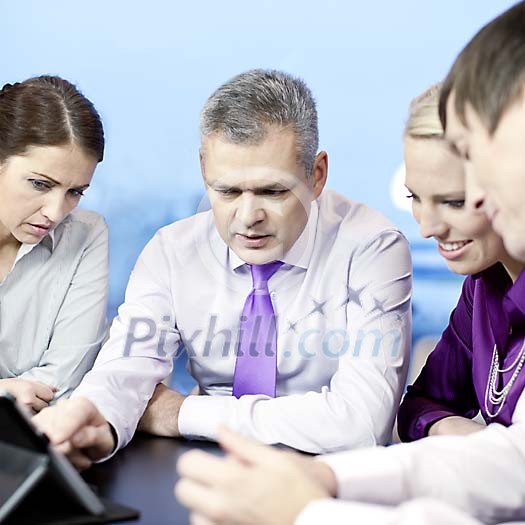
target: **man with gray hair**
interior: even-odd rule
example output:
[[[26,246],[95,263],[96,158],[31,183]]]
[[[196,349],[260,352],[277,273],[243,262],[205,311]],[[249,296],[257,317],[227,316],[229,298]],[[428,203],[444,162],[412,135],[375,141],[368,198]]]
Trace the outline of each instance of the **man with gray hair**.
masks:
[[[494,422],[481,431],[464,436],[432,436],[411,443],[327,455],[320,461],[273,450],[224,431],[219,436],[220,443],[229,454],[226,458],[208,457],[201,451],[191,451],[179,459],[178,469],[182,479],[175,488],[179,499],[193,511],[192,523],[212,525],[216,523],[302,525],[325,523],[372,523],[376,525],[479,525],[525,519],[525,393],[519,390],[510,426]],[[443,84],[440,100],[441,120],[451,146],[466,162],[466,205],[486,214],[502,237],[507,250],[515,259],[525,261],[525,2],[520,1],[481,29],[460,53]],[[525,342],[514,347],[504,342],[500,347],[494,347],[495,365],[487,373],[494,381],[499,399],[510,392],[515,378],[524,373]],[[525,311],[525,298],[512,287],[504,297],[515,320]],[[523,338],[523,323],[516,322],[512,332]],[[204,474],[214,472],[213,483],[204,483]],[[514,285],[522,285],[525,275],[523,270]]]
[[[210,96],[201,114],[200,166],[211,209],[162,228],[144,249],[130,278],[125,299],[92,372],[88,373],[70,401],[42,412],[35,420],[57,445],[68,451],[76,466],[85,467],[128,443],[137,427],[159,435],[215,439],[222,424],[265,443],[281,443],[300,450],[317,453],[386,443],[390,438],[394,418],[404,384],[410,337],[411,264],[407,244],[402,234],[380,214],[324,188],[328,169],[327,152],[318,150],[317,111],[311,92],[304,82],[280,71],[252,70],[231,79]],[[198,384],[198,390],[187,396],[159,384],[170,374],[178,347],[187,352],[189,369]]]

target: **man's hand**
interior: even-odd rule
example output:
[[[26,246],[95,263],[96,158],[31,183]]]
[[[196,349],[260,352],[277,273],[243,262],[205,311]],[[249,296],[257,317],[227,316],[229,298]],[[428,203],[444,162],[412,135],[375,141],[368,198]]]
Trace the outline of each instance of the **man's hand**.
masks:
[[[219,442],[229,455],[222,458],[196,450],[187,453],[178,460],[177,469],[181,477],[175,488],[176,497],[193,512],[193,523],[219,524],[223,523],[273,525],[292,525],[303,509],[313,500],[330,497],[335,491],[335,475],[328,476],[324,469],[330,469],[325,465],[321,466],[323,481],[317,480],[317,461],[301,457],[297,454],[275,450],[270,447],[257,444],[223,429],[219,434]]]
[[[92,402],[84,398],[76,398],[69,400],[64,400],[51,407],[46,408],[31,419],[39,429],[45,433],[56,448],[67,456],[74,466],[80,470],[88,468],[94,461],[106,457],[113,451],[115,444],[110,426]]]
[[[0,390],[4,390],[15,396],[18,402],[28,407],[33,413],[37,413],[49,405],[49,403],[54,397],[57,389],[37,381],[27,380],[19,378],[10,378],[6,379],[0,379]]]
[[[459,416],[449,416],[438,421],[431,426],[428,432],[428,436],[443,435],[468,435],[483,430],[487,426],[475,422],[467,418]]]
[[[158,384],[138,425],[138,430],[160,436],[169,437],[180,437],[178,423],[178,419],[180,408],[186,397],[178,392],[170,389],[163,384]]]

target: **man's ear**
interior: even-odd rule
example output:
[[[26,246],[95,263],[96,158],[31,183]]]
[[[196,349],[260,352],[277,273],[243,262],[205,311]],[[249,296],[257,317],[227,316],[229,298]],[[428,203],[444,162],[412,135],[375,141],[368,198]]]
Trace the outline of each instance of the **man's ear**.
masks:
[[[204,150],[202,146],[199,149],[199,161],[201,173],[202,176],[205,180],[205,163]]]
[[[317,199],[320,195],[324,188],[326,183],[328,172],[328,156],[326,151],[321,151],[315,156],[314,163],[312,173],[312,179],[313,199]]]

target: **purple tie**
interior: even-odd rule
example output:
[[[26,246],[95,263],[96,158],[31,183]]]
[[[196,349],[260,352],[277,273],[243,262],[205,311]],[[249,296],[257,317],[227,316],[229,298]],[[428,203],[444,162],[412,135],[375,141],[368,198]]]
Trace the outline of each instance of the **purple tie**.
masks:
[[[268,281],[283,263],[278,261],[261,265],[251,265],[253,288],[246,300],[242,314],[239,333],[239,341],[233,383],[233,395],[238,398],[246,394],[264,394],[274,398],[276,393],[277,354],[277,335],[275,315],[268,288]]]

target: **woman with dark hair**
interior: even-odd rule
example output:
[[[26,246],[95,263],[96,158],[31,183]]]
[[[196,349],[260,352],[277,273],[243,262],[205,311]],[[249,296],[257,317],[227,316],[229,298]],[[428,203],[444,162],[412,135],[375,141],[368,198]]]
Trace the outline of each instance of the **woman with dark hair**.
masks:
[[[60,396],[67,396],[91,367],[105,337],[108,269],[108,234],[104,220],[94,212],[75,210],[84,192],[89,186],[96,166],[103,158],[104,136],[101,120],[92,103],[69,82],[58,77],[40,76],[12,85],[7,83],[0,92],[0,389],[11,393],[36,413]]]

